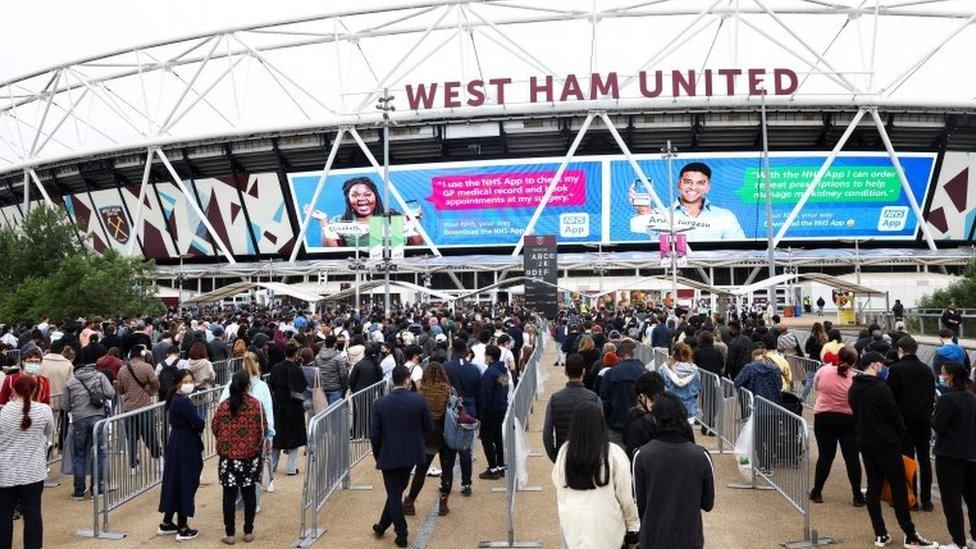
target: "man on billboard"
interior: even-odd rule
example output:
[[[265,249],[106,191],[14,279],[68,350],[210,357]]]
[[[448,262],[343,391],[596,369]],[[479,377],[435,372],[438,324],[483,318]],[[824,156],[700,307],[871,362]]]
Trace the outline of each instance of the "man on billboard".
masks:
[[[677,184],[678,198],[674,205],[675,219],[675,230],[688,230],[688,241],[724,241],[745,239],[744,232],[735,214],[730,210],[716,206],[706,198],[711,186],[711,170],[706,164],[699,162],[691,162],[682,167]],[[639,193],[633,185],[628,193],[630,202],[634,207],[636,215],[631,218],[631,231],[638,233],[659,232],[668,230],[668,212],[656,212],[652,209],[649,195]]]

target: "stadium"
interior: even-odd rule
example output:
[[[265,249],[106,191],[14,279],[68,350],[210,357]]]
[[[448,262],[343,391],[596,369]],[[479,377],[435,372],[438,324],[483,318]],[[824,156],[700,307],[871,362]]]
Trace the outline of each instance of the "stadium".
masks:
[[[830,2],[713,2],[429,2],[340,11],[299,19],[270,22],[131,47],[58,65],[0,83],[0,222],[12,226],[39,200],[64,207],[85,245],[155,259],[165,282],[192,278],[191,290],[207,291],[242,279],[340,281],[376,267],[325,226],[343,216],[342,183],[356,177],[371,179],[374,191],[383,189],[383,145],[388,142],[392,210],[407,214],[408,245],[393,277],[452,291],[482,287],[519,270],[522,234],[557,234],[563,275],[577,289],[595,290],[597,278],[661,273],[657,234],[636,216],[635,199],[666,210],[676,170],[690,162],[705,162],[714,172],[709,203],[730,211],[740,227],[733,234],[687,233],[694,250],[681,259],[681,275],[718,287],[766,278],[771,242],[777,272],[915,271],[935,266],[953,270],[969,262],[974,226],[972,151],[976,143],[972,81],[950,61],[972,50],[972,5],[948,1],[849,6]],[[467,200],[450,199],[449,184],[465,179],[476,188]],[[767,144],[774,188],[763,190],[763,146]],[[389,141],[383,139],[383,115],[390,117]],[[377,110],[386,89],[391,110]],[[557,170],[565,179],[545,193]],[[660,152],[669,144],[674,150],[670,162]],[[953,85],[935,85],[949,71]]]

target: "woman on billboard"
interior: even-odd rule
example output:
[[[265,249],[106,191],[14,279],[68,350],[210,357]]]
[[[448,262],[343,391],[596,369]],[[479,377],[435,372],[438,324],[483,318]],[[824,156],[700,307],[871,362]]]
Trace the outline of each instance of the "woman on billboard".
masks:
[[[314,210],[310,204],[305,206],[305,212],[320,223],[322,247],[351,247],[368,246],[368,227],[370,218],[375,215],[383,215],[384,207],[376,185],[370,178],[361,176],[346,180],[341,187],[345,201],[345,210],[342,214],[334,216],[330,219],[327,214],[319,210]],[[407,245],[422,245],[424,240],[417,229],[417,223],[407,218],[404,227],[404,235]],[[411,207],[414,218],[419,221],[421,211],[419,207]],[[362,224],[362,230],[354,231],[348,229],[349,224]],[[398,215],[398,211],[390,210],[391,215]]]
[[[700,162],[692,162],[682,166],[677,184],[678,198],[674,206],[676,230],[688,230],[688,241],[712,241],[745,240],[744,232],[735,214],[730,210],[717,206],[706,199],[711,187],[711,170],[708,165]],[[650,194],[637,192],[636,185],[632,185],[627,195],[636,215],[631,218],[631,231],[636,233],[661,232],[668,230],[668,213],[653,211]]]

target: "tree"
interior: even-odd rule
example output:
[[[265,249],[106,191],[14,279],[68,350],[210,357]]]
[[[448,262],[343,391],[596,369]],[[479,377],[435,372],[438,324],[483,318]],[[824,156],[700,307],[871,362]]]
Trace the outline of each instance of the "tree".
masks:
[[[99,315],[106,317],[161,313],[165,309],[155,294],[155,265],[140,258],[125,257],[112,250],[100,255],[84,248],[73,225],[59,209],[41,206],[31,211],[20,228],[0,230],[0,257],[10,258],[0,263],[0,280],[9,290],[0,294],[0,320],[7,322],[34,322],[45,315],[56,321]]]
[[[918,308],[941,309],[946,308],[951,301],[955,301],[960,308],[976,308],[976,260],[964,270],[962,279],[949,285],[946,289],[936,291],[921,298],[918,303]]]

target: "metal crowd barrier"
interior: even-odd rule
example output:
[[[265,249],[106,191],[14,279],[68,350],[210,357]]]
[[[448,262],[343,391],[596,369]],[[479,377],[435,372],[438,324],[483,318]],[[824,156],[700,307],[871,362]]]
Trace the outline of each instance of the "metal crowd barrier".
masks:
[[[833,540],[819,537],[817,531],[811,529],[811,503],[809,499],[810,455],[809,432],[807,422],[801,417],[762,397],[754,397],[753,412],[753,439],[751,460],[752,478],[751,488],[758,488],[757,480],[761,479],[770,487],[780,493],[802,517],[803,540],[786,543],[784,547],[806,547],[830,544]]]
[[[720,379],[722,403],[722,421],[719,425],[718,435],[722,443],[734,448],[734,447],[745,424],[751,415],[754,401],[752,393],[747,390],[736,390],[733,380],[723,377]]]
[[[541,491],[540,487],[520,487],[517,482],[520,464],[516,456],[516,441],[519,427],[525,430],[535,397],[539,374],[538,370],[543,367],[541,358],[546,341],[543,337],[542,344],[535,348],[523,374],[520,378],[508,406],[503,423],[503,440],[507,469],[505,473],[505,487],[508,523],[507,537],[505,541],[479,541],[479,548],[520,547],[527,548],[542,547],[542,543],[537,541],[515,541],[515,500],[517,491]]]
[[[634,354],[634,358],[640,361],[641,363],[646,364],[650,363],[653,359],[653,349],[648,345],[644,343],[638,343],[635,349]]]
[[[813,377],[822,364],[819,360],[791,355],[786,355],[785,357],[791,369],[793,382],[791,386],[791,392],[800,398],[804,406],[811,408],[813,405],[814,393],[811,386],[808,390],[806,384],[813,384]]]
[[[50,404],[54,417],[54,428],[49,441],[49,446],[47,458],[47,464],[52,465],[61,461],[64,448],[64,438],[67,433],[67,406],[62,411],[62,406],[68,403],[62,403],[63,393],[51,394]]]
[[[126,534],[109,530],[109,512],[145,493],[161,483],[163,470],[161,458],[169,430],[164,401],[149,406],[103,419],[96,423],[93,430],[93,443],[89,460],[91,467],[92,485],[99,488],[93,498],[92,530],[77,530],[77,536],[119,540]],[[201,435],[204,444],[203,459],[208,459],[216,455],[216,447],[210,428],[212,417],[216,410],[223,386],[192,394],[190,399],[205,422],[204,431]]]
[[[318,516],[320,510],[336,489],[371,488],[369,487],[351,487],[351,469],[371,453],[371,444],[369,436],[370,420],[375,401],[386,392],[387,380],[382,380],[337,402],[317,414],[309,421],[306,451],[306,474],[304,480],[300,505],[300,522],[299,539],[292,545],[298,547],[308,547],[324,534],[325,528],[319,525]]]
[[[243,366],[243,358],[230,358],[213,362],[213,366],[216,376],[216,385],[221,386],[229,383],[233,374],[240,370]]]
[[[718,434],[722,431],[725,421],[724,396],[721,379],[717,374],[698,367],[700,378],[700,391],[698,397],[698,413],[696,417],[703,427],[718,437],[718,453],[725,453],[723,438]]]
[[[669,351],[667,348],[663,348],[655,347],[653,350],[653,370],[656,371],[664,366],[669,356]]]

